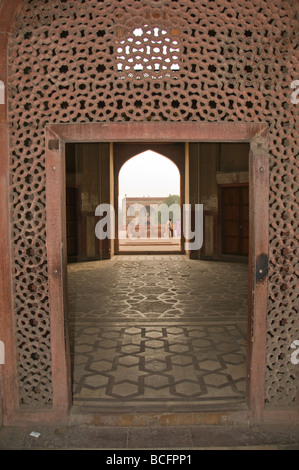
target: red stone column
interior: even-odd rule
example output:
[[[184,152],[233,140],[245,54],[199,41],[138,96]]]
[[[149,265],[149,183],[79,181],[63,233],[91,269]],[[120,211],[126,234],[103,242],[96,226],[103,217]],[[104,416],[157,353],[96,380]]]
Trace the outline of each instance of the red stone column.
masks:
[[[4,424],[8,421],[18,406],[17,366],[15,342],[15,332],[12,285],[10,225],[9,210],[9,155],[8,144],[9,134],[7,110],[8,106],[7,101],[7,91],[8,87],[7,78],[7,49],[10,29],[13,19],[15,10],[19,3],[19,0],[10,0],[3,3],[0,13],[0,79],[4,84],[5,88],[4,103],[0,104],[0,215],[0,257],[1,261],[0,266],[0,340],[4,342],[5,352],[5,364],[0,366],[2,385],[3,415],[3,420]]]

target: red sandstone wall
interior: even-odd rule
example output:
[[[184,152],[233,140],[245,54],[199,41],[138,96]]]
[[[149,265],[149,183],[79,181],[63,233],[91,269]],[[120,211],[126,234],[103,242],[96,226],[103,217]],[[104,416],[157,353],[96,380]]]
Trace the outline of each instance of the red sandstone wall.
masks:
[[[3,157],[1,161],[1,208],[3,212],[1,250],[3,257],[2,286],[8,293],[13,286],[18,364],[12,352],[11,360],[23,385],[20,389],[21,402],[31,407],[52,404],[50,330],[47,297],[47,280],[44,131],[47,123],[149,121],[267,122],[270,132],[269,148],[270,168],[270,256],[266,391],[266,403],[272,407],[294,407],[297,393],[296,377],[298,367],[290,362],[291,342],[299,338],[295,266],[298,258],[296,240],[297,223],[295,217],[297,211],[296,190],[298,144],[296,126],[299,105],[291,101],[291,83],[298,78],[298,19],[293,2],[285,0],[216,1],[211,3],[192,1],[149,1],[99,2],[95,0],[79,1],[1,1],[0,6],[0,64],[0,78],[7,85],[6,105],[0,105],[0,140]],[[143,71],[133,71],[130,59],[140,61],[135,52],[120,57],[117,49],[122,42],[129,47],[133,27],[145,25],[151,30],[158,26],[161,41],[165,41],[166,54],[158,72],[148,68],[143,60]],[[32,326],[37,304],[39,309],[39,345],[44,352],[36,363],[35,354],[36,325]],[[179,49],[179,70],[171,71],[168,65],[178,61],[169,49],[177,41]],[[10,266],[9,235],[12,241],[13,280],[10,284]],[[2,302],[3,311],[10,311],[12,297],[8,296]],[[8,160],[9,164],[9,207],[7,198]],[[34,379],[28,379],[28,369],[36,371]],[[21,6],[13,22],[13,15],[17,4]],[[5,217],[9,212],[11,226],[6,225]],[[12,319],[4,323],[10,330]],[[122,62],[122,73],[116,66]],[[17,394],[12,380],[12,393]],[[12,26],[11,36],[5,34]],[[8,58],[8,77],[5,71]],[[123,72],[127,64],[129,72]]]

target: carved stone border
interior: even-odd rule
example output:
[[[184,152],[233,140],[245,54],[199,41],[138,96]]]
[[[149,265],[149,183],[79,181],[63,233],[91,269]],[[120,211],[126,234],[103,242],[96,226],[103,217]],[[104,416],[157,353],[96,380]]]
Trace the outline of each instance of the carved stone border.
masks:
[[[257,421],[262,418],[264,407],[266,340],[266,322],[268,302],[268,269],[269,197],[269,174],[267,144],[267,125],[263,123],[255,124],[249,123],[122,123],[93,123],[89,124],[75,124],[49,125],[46,129],[46,187],[47,209],[47,251],[49,266],[49,288],[50,308],[54,407],[68,412],[71,404],[70,356],[69,352],[66,304],[66,262],[65,243],[66,239],[64,217],[65,206],[64,193],[65,182],[64,165],[65,144],[71,142],[250,142],[249,168],[250,205],[249,296],[249,316],[247,366],[247,399],[249,412],[252,420]]]

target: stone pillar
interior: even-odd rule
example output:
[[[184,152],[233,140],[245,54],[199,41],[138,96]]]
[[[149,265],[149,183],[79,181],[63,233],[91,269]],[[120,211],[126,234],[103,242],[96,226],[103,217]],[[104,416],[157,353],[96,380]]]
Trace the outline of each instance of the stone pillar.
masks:
[[[191,211],[191,223],[194,228],[194,210],[195,204],[200,204],[200,145],[197,143],[189,143],[189,178],[190,198],[190,202],[192,210]],[[200,250],[194,250],[190,252],[190,259],[199,259],[200,255]]]
[[[14,319],[11,266],[11,248],[9,205],[9,158],[8,141],[9,131],[7,109],[8,111],[7,94],[7,51],[9,35],[9,31],[17,1],[12,0],[9,6],[0,2],[0,79],[1,83],[0,116],[0,147],[1,151],[0,166],[0,231],[1,235],[0,240],[0,256],[1,260],[0,267],[0,340],[4,343],[5,349],[5,364],[0,366],[1,381],[0,390],[0,395],[3,399],[0,403],[0,423],[5,424],[5,420],[14,413],[14,411],[18,406],[18,398],[16,354],[14,331]]]

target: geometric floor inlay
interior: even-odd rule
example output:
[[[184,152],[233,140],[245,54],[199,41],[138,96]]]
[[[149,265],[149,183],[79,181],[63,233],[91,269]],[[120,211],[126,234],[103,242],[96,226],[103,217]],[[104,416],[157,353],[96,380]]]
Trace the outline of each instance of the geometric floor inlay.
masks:
[[[112,261],[69,265],[69,314],[73,375],[73,402],[78,405],[111,406],[141,406],[145,408],[157,405],[174,406],[203,404],[244,403],[245,399],[248,267],[244,264],[192,261],[181,255],[154,256],[122,256]],[[224,281],[220,289],[221,276]]]

